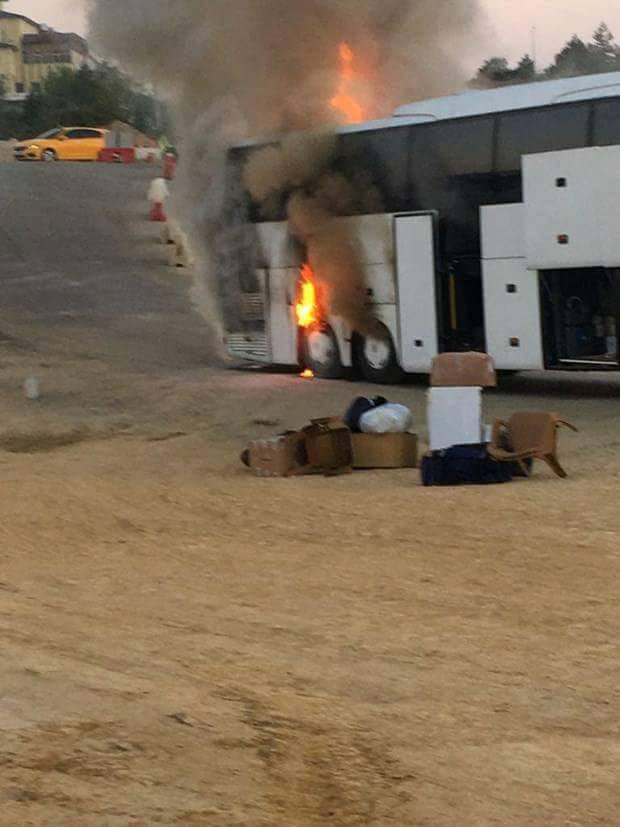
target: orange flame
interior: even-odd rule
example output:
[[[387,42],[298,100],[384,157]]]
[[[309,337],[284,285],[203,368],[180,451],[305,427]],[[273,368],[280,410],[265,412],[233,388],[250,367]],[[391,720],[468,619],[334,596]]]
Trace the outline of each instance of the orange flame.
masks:
[[[310,266],[306,264],[302,267],[301,274],[301,282],[299,292],[299,297],[296,307],[296,314],[299,327],[308,328],[317,323],[319,319],[316,289],[313,279],[314,275]]]
[[[340,81],[337,94],[329,101],[332,109],[344,116],[347,123],[361,123],[365,118],[364,108],[355,98],[352,93],[351,87],[356,78],[354,63],[355,56],[348,43],[342,42],[339,51],[341,66]]]
[[[307,379],[313,379],[315,375],[313,371],[310,369],[306,369],[300,374],[300,378]]]

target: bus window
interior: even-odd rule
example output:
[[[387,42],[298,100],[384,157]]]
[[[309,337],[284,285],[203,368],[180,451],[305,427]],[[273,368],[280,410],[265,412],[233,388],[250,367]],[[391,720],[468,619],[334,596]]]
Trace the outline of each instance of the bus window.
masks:
[[[614,99],[612,100],[603,100],[595,103],[594,133],[593,144],[596,146],[606,146],[620,144],[620,99]]]
[[[365,176],[370,187],[378,190],[379,199],[375,198],[373,203],[366,203],[363,192],[359,193],[359,202],[352,211],[361,213],[371,211],[396,212],[407,208],[408,172],[408,128],[399,127],[368,132],[346,133],[339,136],[337,154],[334,166],[336,172],[340,172],[350,181],[359,181],[361,175]]]
[[[520,112],[499,116],[499,134],[497,164],[497,172],[512,172],[521,170],[521,159],[522,155],[584,147],[588,145],[588,120],[589,108],[587,104],[554,106],[546,110]]]
[[[452,254],[476,254],[479,249],[479,203],[493,203],[495,198],[492,184],[493,144],[494,123],[492,117],[475,119],[413,127],[411,149],[412,209],[435,209],[444,217],[449,217],[445,224],[443,236],[444,252]]]
[[[440,166],[442,175],[471,175],[491,173],[493,165],[493,135],[494,123],[492,118],[475,118],[477,119],[460,120],[432,125],[423,130],[414,130],[415,142],[414,151],[423,160],[425,156],[432,157]]]

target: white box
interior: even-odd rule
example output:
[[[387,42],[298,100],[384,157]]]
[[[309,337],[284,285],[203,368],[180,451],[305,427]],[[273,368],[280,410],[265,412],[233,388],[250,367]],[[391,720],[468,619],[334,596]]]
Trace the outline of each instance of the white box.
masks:
[[[482,389],[478,387],[434,387],[429,390],[427,414],[431,450],[443,450],[454,445],[477,444],[483,442],[482,397]]]

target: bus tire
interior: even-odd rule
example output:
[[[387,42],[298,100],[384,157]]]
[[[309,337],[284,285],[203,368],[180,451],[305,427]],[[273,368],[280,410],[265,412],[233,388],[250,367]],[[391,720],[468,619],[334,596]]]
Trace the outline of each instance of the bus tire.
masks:
[[[364,337],[355,333],[354,342],[355,361],[365,380],[372,383],[383,384],[396,384],[402,381],[404,377],[404,373],[398,362],[395,345],[389,329],[381,323],[379,336]]]
[[[302,357],[304,366],[313,371],[316,377],[326,379],[333,379],[342,378],[343,370],[337,338],[332,328],[327,324],[320,324],[308,329],[302,332]]]

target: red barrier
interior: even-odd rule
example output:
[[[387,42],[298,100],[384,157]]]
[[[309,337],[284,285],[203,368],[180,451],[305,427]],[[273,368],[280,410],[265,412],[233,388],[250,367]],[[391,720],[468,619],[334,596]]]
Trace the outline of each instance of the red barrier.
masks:
[[[99,151],[98,160],[100,162],[115,163],[131,163],[135,162],[135,147],[120,148],[107,147]]]

